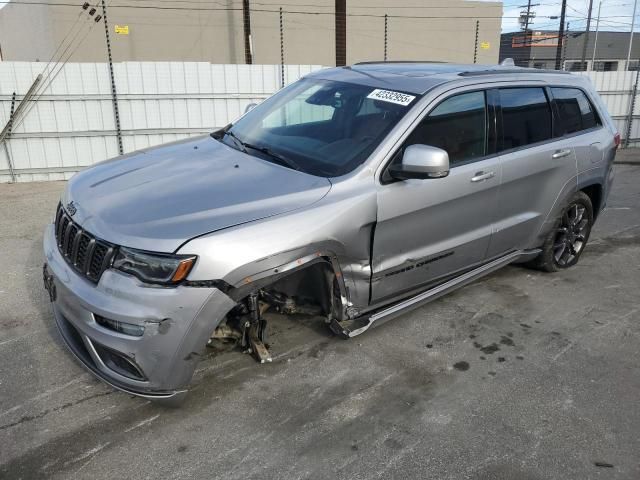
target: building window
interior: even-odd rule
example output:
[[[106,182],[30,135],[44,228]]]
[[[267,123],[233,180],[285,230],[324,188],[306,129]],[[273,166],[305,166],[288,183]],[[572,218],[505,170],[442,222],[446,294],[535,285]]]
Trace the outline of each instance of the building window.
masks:
[[[596,71],[617,71],[618,67],[618,62],[616,61],[596,61],[593,65],[593,70]]]
[[[587,62],[571,61],[566,61],[565,64],[565,70],[568,71],[586,71]]]
[[[535,47],[557,47],[559,38],[557,34],[547,35],[535,33],[525,36],[516,36],[512,37],[512,48]]]
[[[630,60],[628,66],[627,70],[630,71],[636,71],[640,69],[640,61],[638,60]]]

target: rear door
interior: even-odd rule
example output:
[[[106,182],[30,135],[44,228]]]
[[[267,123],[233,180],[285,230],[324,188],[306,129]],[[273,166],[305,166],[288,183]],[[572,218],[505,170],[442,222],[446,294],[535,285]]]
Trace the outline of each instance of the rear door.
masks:
[[[607,150],[611,147],[611,134],[603,127],[602,122],[588,97],[581,89],[573,87],[551,87],[550,89],[557,118],[554,127],[556,137],[572,138],[579,172],[589,169],[603,161]]]
[[[498,88],[499,104],[499,146],[502,169],[502,175],[495,228],[488,254],[488,258],[514,250],[529,248],[540,230],[553,206],[562,193],[574,189],[576,185],[576,159],[572,139],[553,136],[554,118],[549,90],[542,86]]]

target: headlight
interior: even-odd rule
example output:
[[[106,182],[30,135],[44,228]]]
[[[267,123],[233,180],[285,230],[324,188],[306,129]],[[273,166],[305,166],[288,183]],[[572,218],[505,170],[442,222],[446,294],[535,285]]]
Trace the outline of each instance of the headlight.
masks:
[[[197,256],[152,253],[121,247],[118,252],[113,262],[113,268],[117,269],[135,276],[142,281],[146,283],[171,285],[179,283],[186,278],[196,260]]]

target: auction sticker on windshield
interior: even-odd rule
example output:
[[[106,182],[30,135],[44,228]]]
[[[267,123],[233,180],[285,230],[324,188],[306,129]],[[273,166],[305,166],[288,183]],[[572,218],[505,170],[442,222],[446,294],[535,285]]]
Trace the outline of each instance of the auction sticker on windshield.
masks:
[[[367,98],[393,103],[405,106],[409,105],[415,98],[415,96],[409,95],[402,93],[393,91],[389,91],[380,89],[374,89],[367,97]]]

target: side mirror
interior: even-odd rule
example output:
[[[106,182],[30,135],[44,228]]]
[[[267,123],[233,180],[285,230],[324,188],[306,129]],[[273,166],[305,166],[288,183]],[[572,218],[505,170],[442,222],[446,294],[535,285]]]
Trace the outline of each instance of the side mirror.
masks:
[[[446,151],[436,147],[419,144],[414,144],[405,148],[400,164],[390,165],[389,172],[392,178],[399,180],[416,179],[429,179],[446,177],[449,173],[449,157]]]
[[[247,105],[244,112],[245,114],[254,108],[259,104],[256,103],[251,103]]]

